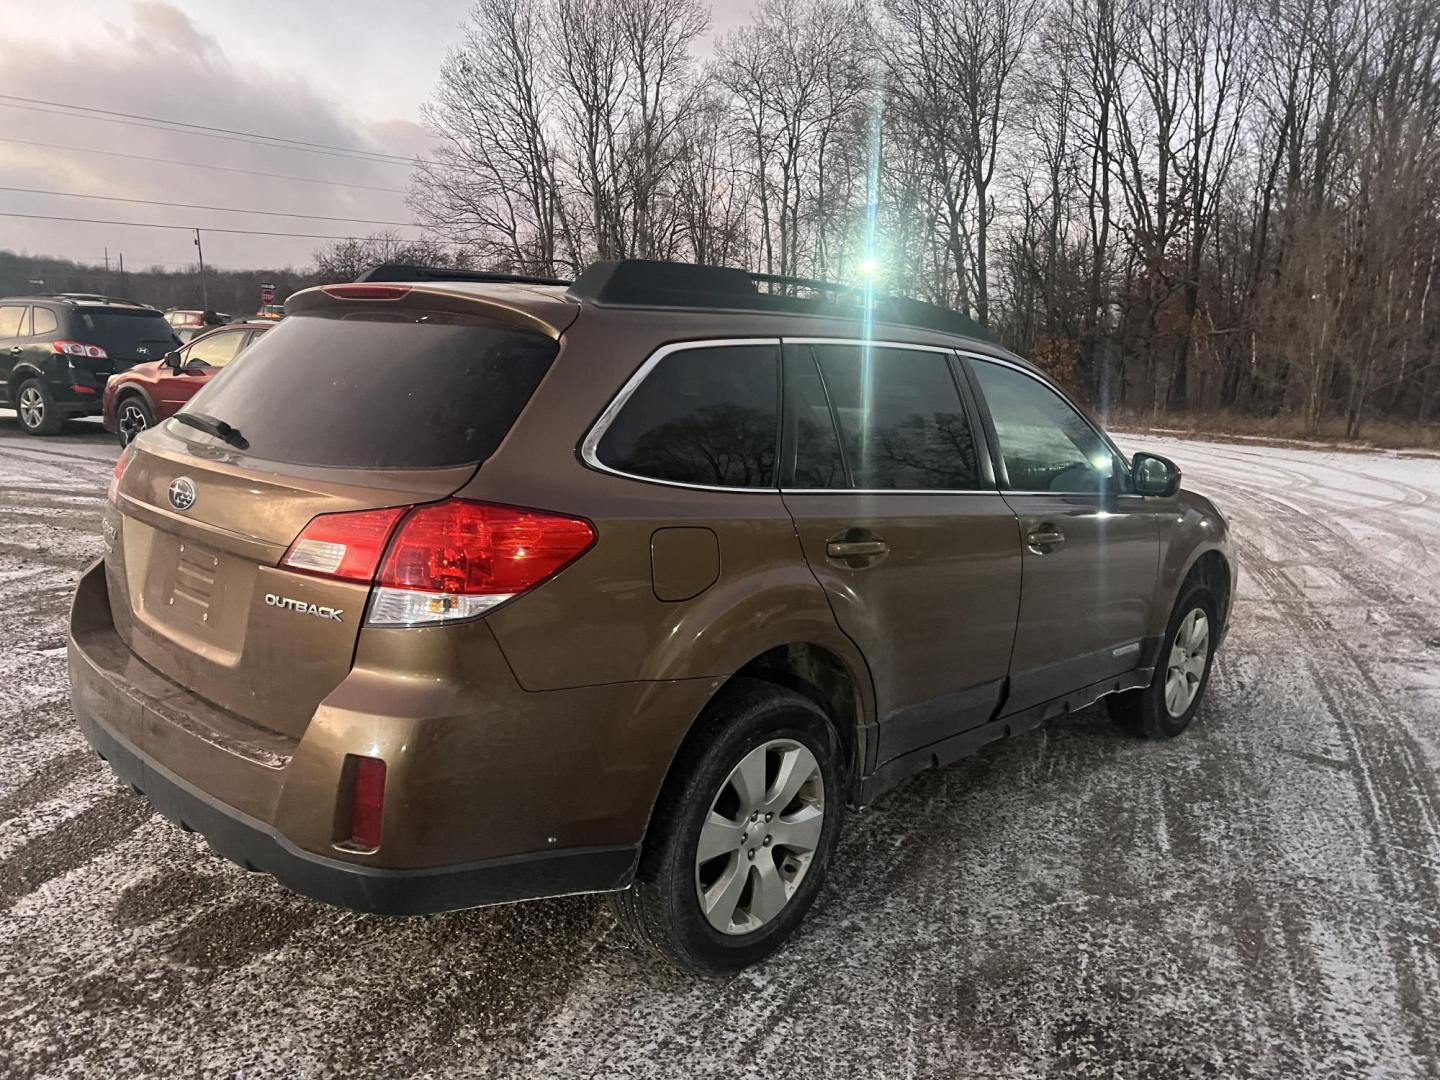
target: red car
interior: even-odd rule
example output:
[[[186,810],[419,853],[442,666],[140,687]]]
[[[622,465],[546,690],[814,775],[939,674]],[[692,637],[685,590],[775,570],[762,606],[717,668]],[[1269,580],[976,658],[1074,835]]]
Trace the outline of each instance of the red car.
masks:
[[[156,362],[137,365],[106,381],[103,397],[103,420],[106,430],[115,433],[122,447],[129,444],[140,432],[173,415],[220,369],[251,343],[274,326],[273,321],[232,324],[217,328],[194,339],[187,345]]]

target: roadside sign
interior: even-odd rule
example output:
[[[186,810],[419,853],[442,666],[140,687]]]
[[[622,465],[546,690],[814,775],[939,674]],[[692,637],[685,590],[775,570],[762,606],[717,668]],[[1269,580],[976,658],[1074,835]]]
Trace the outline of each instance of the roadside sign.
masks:
[[[273,304],[275,297],[275,285],[272,283],[261,283],[260,290],[260,298],[262,304]]]

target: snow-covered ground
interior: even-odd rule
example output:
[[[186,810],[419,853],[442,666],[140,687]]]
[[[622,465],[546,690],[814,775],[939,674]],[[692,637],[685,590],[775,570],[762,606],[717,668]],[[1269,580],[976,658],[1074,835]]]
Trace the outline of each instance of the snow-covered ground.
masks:
[[[1319,1077],[1440,1076],[1440,459],[1143,439],[1184,466],[1188,484],[1213,496],[1231,518],[1242,566],[1234,623],[1197,728],[1165,745],[1124,739],[1096,708],[912,782],[848,824],[831,881],[797,942],[767,965],[722,983],[683,979],[633,953],[599,902],[580,898],[400,922],[361,916],[311,903],[207,854],[202,842],[155,818],[89,753],[67,714],[63,638],[67,598],[81,566],[97,553],[98,513],[115,450],[100,433],[31,441],[0,415],[0,1075],[321,1075],[912,1077],[936,1076]]]

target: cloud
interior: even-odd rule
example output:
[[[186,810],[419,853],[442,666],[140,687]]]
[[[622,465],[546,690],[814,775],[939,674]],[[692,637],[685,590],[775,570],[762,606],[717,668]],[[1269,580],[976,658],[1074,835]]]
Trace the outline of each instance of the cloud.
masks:
[[[48,101],[59,101],[341,147],[359,147],[409,155],[423,150],[424,134],[412,120],[355,117],[323,94],[299,71],[280,71],[232,59],[226,41],[173,4],[149,0],[131,6],[122,18],[64,19],[66,25],[88,25],[89,32],[58,35],[38,27],[30,41],[10,41],[0,78],[0,93]],[[0,107],[0,137],[137,155],[146,161],[0,142],[0,185],[223,206],[399,221],[411,219],[402,195],[338,186],[335,182],[403,189],[409,180],[407,168],[82,117]],[[124,250],[129,263],[187,262],[194,256],[191,238],[184,232],[0,218],[0,247],[89,259]],[[314,233],[368,233],[381,226],[237,214],[0,192],[0,210],[119,220]],[[323,240],[214,234],[206,237],[207,261],[229,266],[303,264]],[[167,159],[321,180],[326,183],[304,183],[162,164]]]

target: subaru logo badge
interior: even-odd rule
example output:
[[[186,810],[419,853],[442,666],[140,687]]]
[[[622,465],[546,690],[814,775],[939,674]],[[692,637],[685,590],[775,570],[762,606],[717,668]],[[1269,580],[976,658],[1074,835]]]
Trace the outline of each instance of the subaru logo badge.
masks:
[[[197,500],[197,493],[194,483],[188,477],[180,477],[172,481],[168,489],[168,497],[171,504],[176,510],[185,511],[191,508]]]

